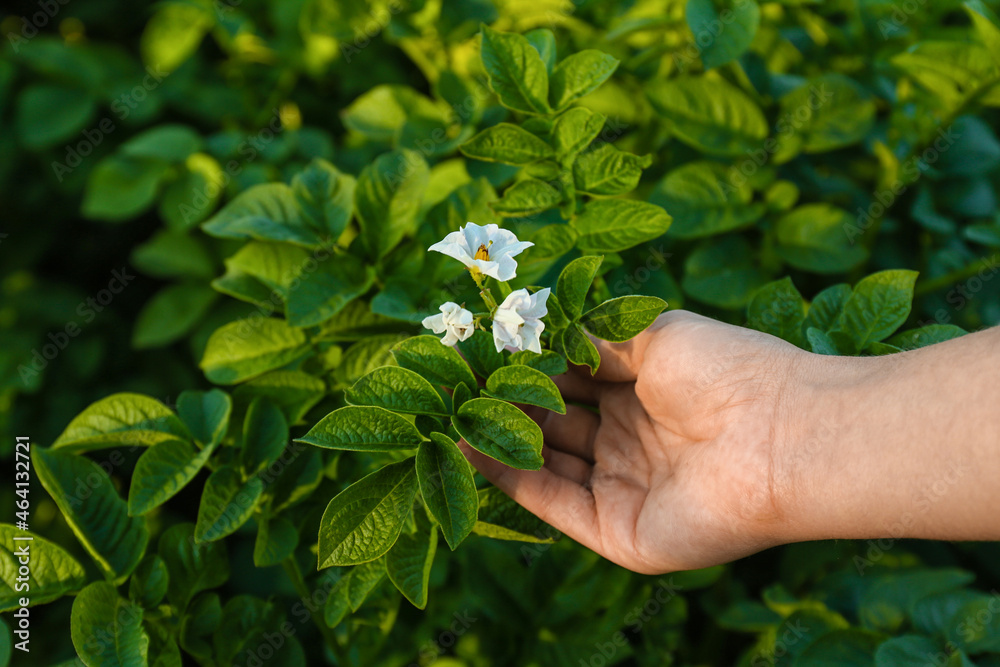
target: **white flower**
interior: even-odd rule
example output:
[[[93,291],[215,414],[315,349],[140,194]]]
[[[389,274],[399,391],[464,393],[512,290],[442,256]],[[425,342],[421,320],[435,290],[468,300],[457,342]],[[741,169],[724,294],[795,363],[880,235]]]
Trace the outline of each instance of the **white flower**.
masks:
[[[442,344],[453,346],[456,342],[466,340],[474,333],[473,314],[468,310],[453,302],[446,302],[439,307],[441,314],[429,316],[422,320],[422,325],[426,328],[431,329],[435,334],[446,333],[441,340]]]
[[[530,242],[520,242],[512,231],[499,228],[495,223],[482,226],[469,222],[457,232],[450,233],[441,241],[430,246],[429,250],[439,252],[459,260],[475,274],[477,271],[503,282],[514,278],[517,264],[513,257],[534,244]]]
[[[507,296],[494,315],[493,324],[494,343],[498,352],[507,347],[516,350],[529,350],[537,353],[541,352],[539,337],[544,329],[544,324],[540,319],[547,314],[546,302],[550,292],[550,288],[545,288],[534,294],[529,294],[526,289],[519,289]]]

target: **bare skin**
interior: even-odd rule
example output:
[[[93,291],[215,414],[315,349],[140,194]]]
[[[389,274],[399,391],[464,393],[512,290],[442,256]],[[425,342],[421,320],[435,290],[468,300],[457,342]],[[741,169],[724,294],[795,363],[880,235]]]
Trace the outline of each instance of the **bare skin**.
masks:
[[[628,569],[651,574],[699,568],[730,561],[782,543],[828,538],[917,537],[936,539],[1000,539],[1000,443],[1000,412],[995,371],[1000,360],[1000,328],[909,352],[874,358],[826,357],[805,352],[774,337],[679,310],[661,315],[650,329],[626,344],[595,342],[601,355],[600,369],[593,379],[584,367],[555,378],[568,402],[566,415],[531,409],[545,436],[545,466],[537,472],[514,470],[460,443],[466,455],[482,474],[533,513],[577,541]]]

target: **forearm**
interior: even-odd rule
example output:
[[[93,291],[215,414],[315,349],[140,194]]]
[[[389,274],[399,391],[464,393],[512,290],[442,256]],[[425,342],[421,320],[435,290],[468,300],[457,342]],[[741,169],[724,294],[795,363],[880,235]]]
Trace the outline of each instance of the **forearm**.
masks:
[[[1000,398],[997,393],[997,370],[1000,366],[1000,329],[993,329],[914,351],[872,358],[809,357],[797,368],[785,411],[789,425],[779,455],[783,461],[778,479],[786,499],[788,540],[836,538],[913,537],[935,539],[1000,539]]]

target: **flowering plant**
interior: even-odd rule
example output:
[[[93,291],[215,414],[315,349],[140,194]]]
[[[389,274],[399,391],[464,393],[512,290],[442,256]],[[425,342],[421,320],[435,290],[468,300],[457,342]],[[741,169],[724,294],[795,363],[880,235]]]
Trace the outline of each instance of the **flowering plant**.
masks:
[[[570,15],[545,2],[220,2],[157,2],[140,43],[148,73],[177,68],[157,90],[133,86],[146,75],[108,35],[133,33],[97,23],[129,12],[88,12],[26,42],[14,15],[5,24],[16,58],[0,59],[0,106],[16,131],[0,135],[0,171],[10,182],[12,217],[41,221],[0,236],[13,261],[4,263],[0,395],[9,432],[32,425],[32,527],[31,620],[41,629],[70,619],[73,645],[83,665],[408,665],[421,641],[458,621],[450,616],[474,598],[463,640],[440,645],[464,664],[762,664],[843,659],[845,645],[864,663],[903,664],[914,655],[988,664],[1000,631],[992,597],[967,588],[971,574],[951,567],[911,571],[924,554],[939,562],[994,562],[989,545],[909,547],[846,541],[781,549],[780,584],[762,589],[763,603],[748,599],[776,574],[773,558],[653,580],[631,575],[568,541],[552,546],[554,532],[474,473],[455,444],[460,440],[509,466],[534,470],[543,464],[540,430],[517,405],[562,412],[566,406],[552,379],[573,364],[598,368],[592,337],[624,341],[655,319],[667,300],[825,354],[889,354],[997,323],[996,250],[1000,23],[983,2],[926,3],[914,14],[889,3],[573,2]],[[100,256],[126,258],[141,275],[121,301],[105,289],[81,302]],[[19,610],[23,576],[8,566],[0,612]],[[64,664],[69,642],[36,642],[37,664]],[[689,640],[724,629],[761,635],[755,642]],[[69,228],[84,234],[80,253],[55,242]],[[9,564],[16,525],[0,524]],[[111,99],[123,122],[114,124],[98,110]],[[814,630],[790,648],[785,640],[804,623]],[[0,619],[0,667],[12,634]],[[145,390],[102,397],[109,384]],[[28,482],[17,482],[17,504],[28,504]],[[963,618],[993,618],[967,634]],[[134,248],[159,215],[165,226]],[[106,229],[79,218],[134,223]],[[427,613],[398,613],[403,597]],[[132,319],[132,352],[119,336]],[[692,589],[713,587],[696,605]]]

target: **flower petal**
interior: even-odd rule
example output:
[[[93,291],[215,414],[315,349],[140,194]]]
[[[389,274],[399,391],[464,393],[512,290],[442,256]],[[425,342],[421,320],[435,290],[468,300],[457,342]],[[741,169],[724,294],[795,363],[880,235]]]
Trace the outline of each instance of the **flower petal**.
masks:
[[[508,255],[501,255],[496,262],[496,274],[492,276],[503,283],[516,277],[517,262],[513,258]]]
[[[423,327],[431,330],[436,334],[443,333],[447,328],[444,321],[444,314],[438,314],[425,317],[422,321]]]
[[[460,261],[467,266],[471,266],[473,260],[464,243],[457,243],[449,240],[456,232],[448,235],[445,240],[434,244],[428,250],[441,253],[454,258]]]

